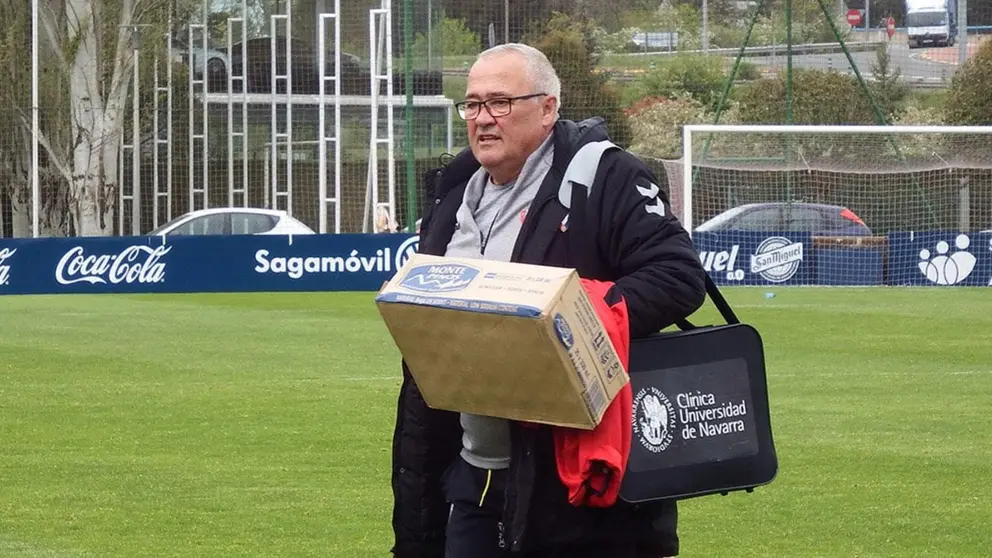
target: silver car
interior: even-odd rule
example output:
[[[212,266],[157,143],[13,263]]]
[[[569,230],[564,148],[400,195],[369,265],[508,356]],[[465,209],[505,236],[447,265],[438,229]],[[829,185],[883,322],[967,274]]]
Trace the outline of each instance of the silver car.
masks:
[[[150,232],[147,236],[226,235],[308,235],[317,234],[311,228],[282,210],[229,207],[197,210],[178,217]]]

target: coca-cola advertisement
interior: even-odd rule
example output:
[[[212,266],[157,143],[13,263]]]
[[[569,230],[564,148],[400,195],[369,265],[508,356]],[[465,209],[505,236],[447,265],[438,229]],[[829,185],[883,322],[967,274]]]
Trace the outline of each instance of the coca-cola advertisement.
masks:
[[[75,246],[65,253],[56,266],[55,279],[59,284],[68,285],[83,282],[91,284],[137,284],[164,283],[166,263],[163,258],[172,250],[171,246],[162,246],[154,247],[133,245],[116,254],[86,254],[83,246]]]
[[[11,271],[11,261],[17,250],[9,247],[2,247],[0,250],[0,288],[1,288],[9,284]]]
[[[419,237],[407,234],[344,234],[340,235],[215,235],[165,237],[52,238],[0,240],[0,294],[97,293],[148,293],[290,291],[374,291],[391,278],[418,246]]]

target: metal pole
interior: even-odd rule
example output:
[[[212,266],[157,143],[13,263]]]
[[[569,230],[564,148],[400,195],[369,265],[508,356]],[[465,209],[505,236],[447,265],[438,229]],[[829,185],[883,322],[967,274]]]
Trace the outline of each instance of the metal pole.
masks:
[[[234,183],[234,142],[237,135],[234,126],[234,111],[233,102],[234,88],[233,63],[227,70],[227,127],[227,170],[228,192],[228,206],[233,208],[235,204],[234,197],[235,192]],[[233,59],[234,34],[232,29],[234,18],[227,17],[226,46],[229,59]],[[247,63],[243,61],[242,68],[247,68]],[[246,92],[242,85],[242,95]],[[242,45],[242,49],[244,50],[246,45]]]
[[[865,27],[864,42],[870,42],[871,19],[870,6],[871,0],[865,0]]]
[[[32,26],[31,34],[32,80],[32,138],[31,155],[32,161],[31,165],[32,211],[32,237],[36,239],[39,235],[39,224],[40,202],[39,163],[39,69],[38,34],[38,6],[39,0],[32,0],[31,12]]]
[[[153,135],[152,166],[152,229],[158,228],[160,221],[159,217],[160,191],[160,146],[161,142],[160,133],[160,113],[161,105],[159,95],[162,91],[159,74],[160,57],[156,54],[153,58],[153,99],[152,122]],[[166,58],[171,62],[168,48]]]
[[[387,90],[387,158],[388,162],[387,173],[388,192],[387,192],[389,220],[386,227],[391,227],[396,221],[395,132],[394,117],[396,106],[394,94],[393,42],[392,25],[392,0],[385,0],[386,13],[385,18],[385,39],[386,73],[388,77],[386,82]],[[407,73],[405,80],[406,93],[411,96],[413,87],[411,74]],[[404,28],[406,33],[406,23],[412,23],[412,12],[404,11]],[[406,114],[408,119],[412,116],[408,107]]]
[[[334,233],[341,233],[341,203],[342,195],[341,172],[341,154],[342,150],[341,139],[342,135],[341,116],[341,62],[340,58],[341,50],[340,0],[335,0],[334,5],[335,16],[334,20],[335,78],[334,106],[335,146],[335,184],[334,188],[335,194],[335,226]]]
[[[701,39],[702,43],[702,49],[704,53],[708,53],[709,42],[708,41],[708,4],[707,0],[702,0],[702,35]]]
[[[293,98],[293,90],[292,85],[293,75],[292,52],[292,1],[286,1],[286,47],[285,51],[287,76],[286,81],[286,143],[287,163],[286,167],[287,185],[287,200],[286,209],[289,214],[293,215]],[[247,62],[247,49],[243,49],[245,60]]]
[[[201,104],[201,121],[202,149],[201,153],[202,169],[202,185],[203,209],[209,208],[209,193],[210,189],[209,172],[209,104],[207,100],[209,92],[208,73],[208,56],[209,34],[207,25],[208,17],[207,4],[205,0],[203,6],[203,21],[201,42],[202,54],[202,90],[203,100]]]
[[[787,98],[786,117],[786,124],[790,126],[793,122],[793,56],[792,52],[793,40],[793,0],[786,0],[787,46],[787,71],[786,94]],[[786,202],[792,202],[792,176],[791,172],[787,167],[786,174]],[[786,141],[786,151],[785,158],[787,166],[791,163],[792,149],[792,136],[787,134]]]
[[[140,126],[140,98],[139,94],[140,78],[139,70],[140,42],[139,30],[135,29],[134,34],[135,45],[134,52],[134,68],[132,102],[132,220],[132,235],[137,236],[141,235],[140,216]]]
[[[787,69],[786,92],[786,102],[787,100],[786,114],[787,124],[792,124],[793,112],[793,56],[792,52],[793,40],[793,13],[792,15],[793,0],[786,0],[787,45]]]
[[[412,0],[404,0],[404,52],[406,96],[405,103],[405,136],[407,195],[407,207],[406,224],[407,232],[412,233],[416,231],[416,178],[413,130],[413,94],[412,77],[413,67],[412,63],[413,49]]]
[[[170,16],[169,23],[169,31],[167,35],[166,76],[166,85],[167,89],[166,100],[167,107],[166,108],[166,159],[167,163],[166,176],[166,215],[163,222],[171,221],[173,177],[173,103],[172,50],[172,20]],[[156,228],[160,223],[156,223]]]
[[[367,174],[367,181],[366,200],[363,218],[362,232],[368,232],[370,223],[374,223],[374,213],[378,204],[378,168],[379,118],[378,114],[379,104],[379,60],[382,48],[378,46],[380,36],[377,31],[380,9],[370,9],[369,30],[370,72],[370,111],[369,162]]]
[[[684,228],[688,233],[691,239],[693,229],[692,208],[692,186],[695,174],[693,171],[692,135],[690,126],[683,126],[683,170],[682,205],[683,209],[681,218]]]
[[[187,211],[192,211],[196,209],[195,202],[195,186],[194,165],[195,143],[197,135],[195,131],[195,91],[196,81],[195,77],[194,40],[194,30],[197,25],[189,25],[187,32],[187,53],[189,61],[187,75],[187,113],[189,118],[187,133],[187,156],[188,204]],[[202,101],[206,103],[206,94]]]
[[[959,200],[959,230],[963,232],[970,232],[970,190],[968,177],[964,177],[960,179]]]
[[[962,65],[967,60],[968,54],[968,34],[967,11],[967,0],[959,0],[957,7],[957,19],[958,17],[957,28],[958,52],[958,66]]]
[[[320,12],[317,16],[318,68],[318,183],[319,195],[318,230],[319,234],[327,234],[327,168],[326,159],[327,155],[326,136],[326,25],[327,14]],[[337,13],[332,16],[336,19]]]
[[[509,43],[509,0],[504,0],[504,44]]]
[[[247,51],[248,47],[247,42],[248,34],[247,30],[248,18],[247,0],[241,0],[241,46],[242,52],[241,90],[242,96],[241,108],[242,154],[242,178],[243,204],[246,208],[249,204],[249,164],[248,118],[249,106],[247,102],[248,87],[247,74]],[[233,62],[228,70],[233,72]],[[229,60],[232,53],[228,52]]]

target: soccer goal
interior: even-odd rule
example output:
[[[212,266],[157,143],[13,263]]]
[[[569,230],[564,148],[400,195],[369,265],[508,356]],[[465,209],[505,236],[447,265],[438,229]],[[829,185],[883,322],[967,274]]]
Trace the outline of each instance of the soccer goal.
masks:
[[[992,127],[926,126],[686,125],[683,132],[683,159],[665,164],[673,210],[693,236],[702,261],[715,280],[726,284],[879,285],[992,286]]]

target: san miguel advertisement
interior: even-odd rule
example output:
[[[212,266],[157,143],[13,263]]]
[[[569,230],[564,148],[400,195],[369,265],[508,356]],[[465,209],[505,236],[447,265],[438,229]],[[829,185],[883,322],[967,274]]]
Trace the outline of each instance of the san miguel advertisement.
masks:
[[[810,260],[811,233],[799,233],[705,232],[695,232],[693,238],[703,267],[718,285],[781,285],[810,284],[812,280]]]

